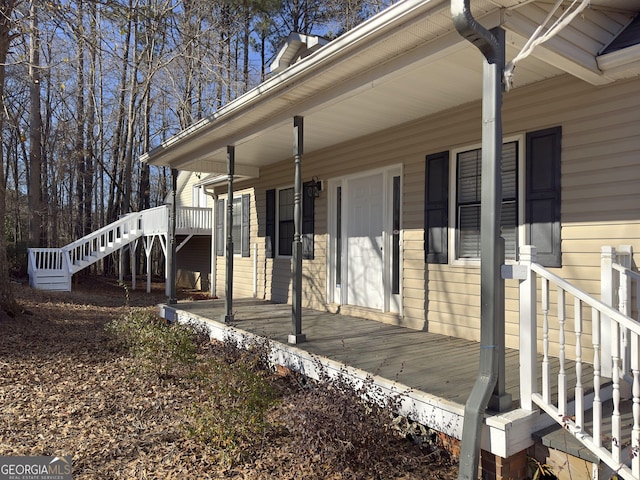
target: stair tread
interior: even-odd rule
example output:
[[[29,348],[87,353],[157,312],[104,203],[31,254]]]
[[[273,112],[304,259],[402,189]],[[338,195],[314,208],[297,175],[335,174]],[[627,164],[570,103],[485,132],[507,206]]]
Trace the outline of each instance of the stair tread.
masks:
[[[593,463],[599,463],[600,459],[569,432],[561,424],[555,424],[532,434],[532,438],[543,445]],[[624,446],[625,439],[630,436],[630,427],[632,424],[632,402],[629,400],[622,400],[620,406],[623,429],[623,437],[622,442]],[[612,405],[612,401],[610,400],[603,403],[602,413],[603,427],[603,436],[602,440],[603,446],[610,442],[610,436],[607,429],[610,428]],[[592,425],[592,409],[586,412],[585,426],[588,431],[591,431]],[[627,430],[623,426],[628,426]]]

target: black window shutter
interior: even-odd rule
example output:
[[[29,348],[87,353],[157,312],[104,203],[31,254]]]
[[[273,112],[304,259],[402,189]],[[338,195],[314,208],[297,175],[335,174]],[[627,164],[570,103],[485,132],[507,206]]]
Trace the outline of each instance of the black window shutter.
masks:
[[[216,208],[216,256],[223,256],[225,249],[224,227],[225,211],[225,200],[218,200]]]
[[[561,252],[561,126],[534,132],[528,133],[526,140],[526,199],[525,218],[526,228],[526,243],[537,247],[538,263],[547,267],[562,267]]]
[[[242,196],[241,204],[242,206],[242,216],[241,239],[241,253],[242,257],[250,257],[250,194],[246,194]]]
[[[449,169],[449,151],[426,156],[425,181],[425,236],[424,240],[425,248],[425,262],[430,263],[446,264],[448,260],[448,223]]]
[[[276,193],[275,189],[266,190],[266,229],[265,233],[266,239],[265,252],[266,258],[274,258],[275,244],[275,237],[276,227],[275,223],[276,209]]]
[[[303,187],[302,212],[302,259],[314,259],[314,220],[315,190],[312,184],[315,182],[304,182]]]

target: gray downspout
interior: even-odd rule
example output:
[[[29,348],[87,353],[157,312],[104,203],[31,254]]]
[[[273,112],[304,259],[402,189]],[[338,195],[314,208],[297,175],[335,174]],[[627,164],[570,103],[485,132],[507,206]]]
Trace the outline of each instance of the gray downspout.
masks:
[[[498,28],[490,32],[480,25],[471,14],[469,0],[451,0],[451,10],[454,26],[460,34],[479,49],[486,59],[483,65],[482,140],[481,227],[481,330],[479,374],[465,406],[459,473],[458,480],[477,480],[484,413],[494,393],[492,408],[502,410],[510,407],[510,398],[504,391],[504,281],[501,277],[501,266],[504,262],[504,241],[500,235],[502,196],[501,167],[502,149],[502,129],[501,110],[503,85],[502,78],[505,60],[504,31]]]

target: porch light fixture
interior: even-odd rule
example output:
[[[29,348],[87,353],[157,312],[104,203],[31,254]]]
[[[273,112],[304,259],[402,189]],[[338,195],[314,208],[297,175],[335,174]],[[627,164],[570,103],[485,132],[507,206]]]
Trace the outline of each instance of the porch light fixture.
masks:
[[[311,181],[308,183],[308,187],[309,187],[307,191],[308,195],[313,198],[317,198],[319,197],[322,190],[322,181],[318,179],[318,177],[317,176],[313,176]]]

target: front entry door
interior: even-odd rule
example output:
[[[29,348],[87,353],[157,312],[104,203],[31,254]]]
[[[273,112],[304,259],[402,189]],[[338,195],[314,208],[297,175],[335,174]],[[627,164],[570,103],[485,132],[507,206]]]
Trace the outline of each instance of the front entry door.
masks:
[[[377,309],[383,309],[384,304],[383,277],[384,266],[383,255],[383,227],[384,215],[383,200],[384,194],[383,173],[362,177],[348,181],[347,222],[345,230],[347,243],[346,247],[347,281],[347,304]]]

